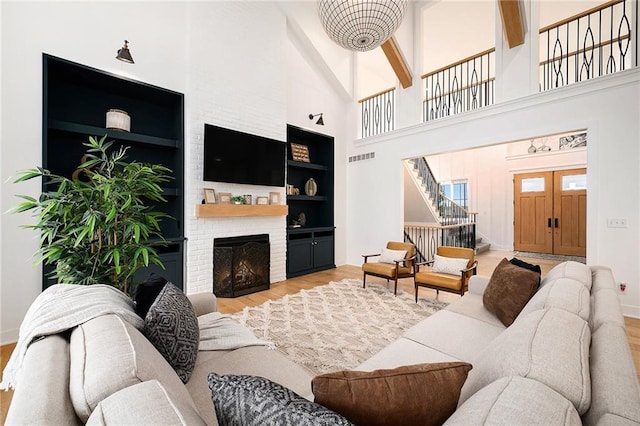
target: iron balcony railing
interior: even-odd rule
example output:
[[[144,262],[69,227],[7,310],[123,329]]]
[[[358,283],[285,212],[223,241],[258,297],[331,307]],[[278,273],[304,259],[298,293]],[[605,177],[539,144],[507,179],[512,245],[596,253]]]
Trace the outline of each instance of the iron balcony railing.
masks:
[[[404,228],[404,233],[405,241],[413,243],[416,247],[417,259],[420,262],[433,260],[438,247],[441,246],[449,246],[470,248],[475,250],[476,246],[476,224],[474,222],[463,224],[442,226],[444,225],[428,225],[406,224]]]
[[[638,65],[638,9],[636,0],[613,0],[543,28],[539,30],[541,51],[540,74],[540,90],[544,91],[624,70]],[[631,19],[635,10],[635,19]]]
[[[361,104],[361,135],[363,138],[388,132],[395,129],[395,87],[357,101]]]
[[[423,76],[425,98],[423,102],[423,122],[425,122],[455,114],[484,107],[494,103],[495,60],[495,49],[492,48],[424,75]]]

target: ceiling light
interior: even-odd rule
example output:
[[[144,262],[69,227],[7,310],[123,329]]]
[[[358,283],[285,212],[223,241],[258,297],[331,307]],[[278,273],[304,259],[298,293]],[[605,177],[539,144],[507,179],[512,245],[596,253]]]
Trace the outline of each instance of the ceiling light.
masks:
[[[313,120],[314,117],[319,116],[319,118],[316,122],[317,125],[324,125],[323,117],[323,113],[318,113],[320,114],[309,114],[309,119],[312,120]]]
[[[407,7],[407,0],[348,0],[344,1],[328,0],[319,0],[317,4],[318,13],[323,27],[331,39],[339,45],[347,49],[357,51],[369,51],[379,46],[392,36],[401,23]]]
[[[128,41],[124,39],[124,46],[120,49],[117,52],[117,54],[116,59],[117,59],[124,62],[131,63],[131,64],[135,63],[130,53],[128,46]]]

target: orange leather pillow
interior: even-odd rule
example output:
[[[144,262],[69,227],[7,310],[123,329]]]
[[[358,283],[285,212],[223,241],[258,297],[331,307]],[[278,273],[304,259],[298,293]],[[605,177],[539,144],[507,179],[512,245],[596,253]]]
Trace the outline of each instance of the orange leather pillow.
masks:
[[[495,315],[507,327],[511,325],[528,302],[538,289],[540,278],[539,274],[528,269],[511,264],[505,257],[496,267],[484,292],[483,297],[483,303],[486,309]]]
[[[352,422],[358,425],[441,425],[456,409],[461,389],[472,366],[468,363],[460,362],[447,362],[443,363],[418,364],[369,372],[355,371],[343,371],[316,376],[312,381],[312,389],[316,402],[342,415]]]

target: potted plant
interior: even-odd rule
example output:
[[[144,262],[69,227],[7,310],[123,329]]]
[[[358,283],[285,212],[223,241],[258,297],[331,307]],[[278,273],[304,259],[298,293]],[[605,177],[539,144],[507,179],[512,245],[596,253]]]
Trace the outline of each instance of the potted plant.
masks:
[[[245,204],[246,202],[246,200],[244,196],[239,196],[233,196],[231,199],[232,203],[235,204]]]
[[[24,200],[14,208],[14,212],[36,211],[37,224],[24,226],[41,232],[38,262],[54,266],[51,276],[61,283],[89,285],[99,283],[112,285],[128,294],[133,293],[132,279],[134,274],[140,267],[155,264],[165,268],[155,248],[165,243],[160,227],[160,221],[170,216],[155,210],[148,202],[165,202],[160,184],[171,179],[170,170],[164,166],[125,161],[128,146],[109,153],[114,141],[106,142],[106,135],[99,139],[92,137],[84,145],[89,148],[72,179],[58,175],[40,167],[20,172],[16,183],[42,177],[45,188],[39,199],[24,195],[18,195]]]

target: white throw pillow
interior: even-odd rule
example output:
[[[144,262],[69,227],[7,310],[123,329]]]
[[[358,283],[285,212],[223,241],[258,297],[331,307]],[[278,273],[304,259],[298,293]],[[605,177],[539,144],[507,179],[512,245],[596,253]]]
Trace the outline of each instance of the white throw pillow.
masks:
[[[444,273],[454,275],[460,275],[462,270],[467,268],[468,259],[458,258],[452,258],[435,255],[434,262],[432,268],[432,272]]]
[[[394,250],[383,248],[379,260],[380,263],[389,263],[395,265],[395,261],[401,261],[405,259],[407,251],[405,250]]]

